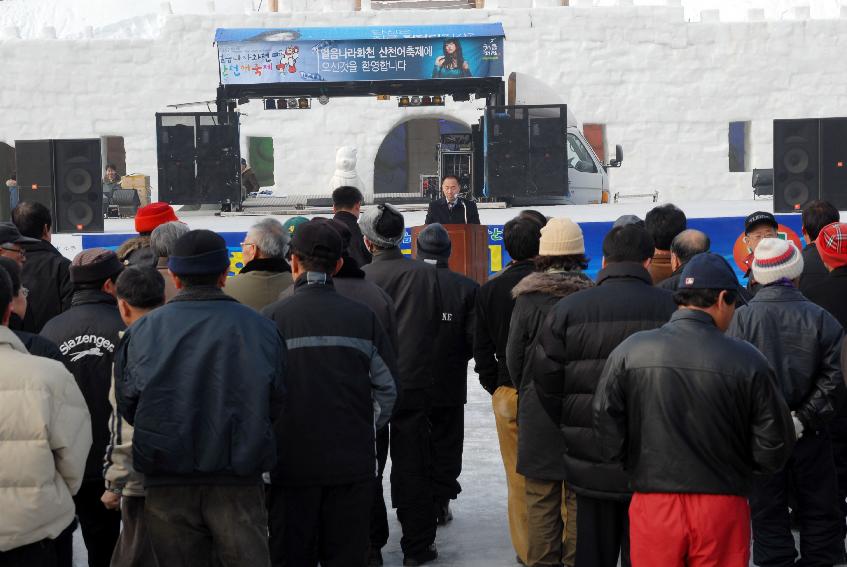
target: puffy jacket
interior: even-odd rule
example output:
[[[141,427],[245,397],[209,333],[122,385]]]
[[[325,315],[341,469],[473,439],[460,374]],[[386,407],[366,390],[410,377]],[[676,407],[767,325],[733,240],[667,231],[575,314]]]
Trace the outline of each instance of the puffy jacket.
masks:
[[[817,250],[814,241],[805,247],[802,252],[804,263],[803,271],[801,275],[799,289],[805,296],[814,286],[818,285],[826,279],[829,274],[829,272],[823,263]]]
[[[481,286],[477,294],[475,313],[474,351],[475,369],[479,376],[480,385],[492,395],[499,386],[513,387],[506,361],[506,349],[512,312],[516,301],[511,293],[516,284],[534,271],[534,265],[531,259],[512,263]]]
[[[406,258],[397,247],[376,253],[371,264],[362,267],[367,279],[380,287],[393,299],[396,311],[399,346],[397,354],[399,372],[399,382],[401,389],[428,389],[433,383],[436,356],[435,339],[438,334],[442,311],[440,290],[435,267],[423,262]]]
[[[775,387],[773,371],[764,357],[748,343],[727,337],[716,327],[711,316],[701,311],[680,308],[667,324],[658,329],[636,333],[614,350],[604,368],[593,404],[593,416],[597,434],[596,442],[605,458],[623,461],[633,492],[716,494],[747,496],[750,491],[753,472],[771,474],[781,469],[789,457],[794,443],[794,428],[788,408]]]
[[[111,415],[111,406],[108,398],[111,385],[112,366],[121,331],[125,328],[114,297],[99,290],[82,290],[74,293],[72,307],[51,320],[44,327],[40,334],[57,345],[63,357],[64,364],[74,376],[87,404],[91,417],[93,442],[86,467],[85,480],[103,480],[102,461],[109,438],[109,422]]]
[[[285,341],[288,355],[288,396],[285,407],[274,424],[278,439],[279,463],[272,476],[274,481],[286,485],[331,485],[361,482],[374,478],[376,469],[375,430],[387,423],[393,410],[397,395],[396,379],[397,373],[396,359],[388,336],[372,311],[363,304],[346,298],[335,292],[332,278],[315,279],[309,274],[297,278],[293,295],[269,306],[262,312],[276,324]]]
[[[594,285],[588,277],[578,272],[543,272],[531,274],[519,282],[511,291],[516,300],[510,326],[506,355],[509,372],[518,394],[518,453],[517,472],[533,479],[556,480],[565,480],[563,455],[565,451],[564,438],[557,424],[550,419],[540,403],[534,381],[535,370],[533,352],[542,326],[550,310],[561,298]]]
[[[235,299],[257,311],[261,311],[264,307],[278,300],[281,292],[290,287],[293,282],[290,268],[287,262],[281,258],[264,258],[253,260],[245,265],[239,274],[227,280],[224,291]]]
[[[777,383],[788,406],[797,416],[807,430],[820,430],[833,418],[840,398],[844,392],[844,382],[839,359],[844,332],[840,324],[830,313],[810,301],[796,288],[789,284],[770,284],[762,287],[748,305],[737,310],[728,331],[729,335],[750,342],[762,352],[775,370]]]
[[[49,320],[70,308],[74,291],[70,280],[69,271],[70,261],[48,242],[41,241],[21,243],[21,247],[26,250],[26,261],[23,266],[21,276],[22,286],[29,290],[29,302],[22,329],[29,332],[39,333]]]
[[[28,354],[23,345],[7,327],[0,327],[0,461],[0,553],[47,538],[55,539],[74,520],[75,508],[72,497],[79,489],[92,441],[90,420],[84,399],[72,375],[58,362]]]
[[[540,401],[554,422],[559,424],[565,440],[566,450],[564,456],[566,480],[579,493],[597,498],[628,499],[630,494],[626,476],[619,464],[605,462],[600,453],[593,430],[591,408],[597,385],[606,359],[621,342],[638,331],[654,329],[668,321],[676,309],[671,292],[652,286],[651,276],[639,263],[611,263],[598,274],[596,287],[578,292],[563,299],[553,308],[542,329],[536,354],[534,378]]]
[[[110,430],[110,437],[104,458],[104,470],[105,485],[107,489],[120,491],[121,495],[132,497],[141,497],[145,496],[144,487],[144,476],[135,470],[132,463],[132,449],[133,427],[118,413],[114,382],[109,395],[113,411],[109,424]]]
[[[135,322],[124,334],[115,363],[115,378],[118,412],[135,428],[133,436],[133,464],[136,470],[145,474],[146,485],[218,484],[251,484],[260,481],[260,473],[272,470],[276,461],[276,448],[271,422],[284,393],[285,349],[281,337],[272,322],[213,287],[199,286],[182,290],[174,299]]]
[[[343,224],[347,227],[351,234],[350,242],[346,250],[348,256],[354,260],[359,267],[369,264],[372,260],[372,255],[365,245],[362,232],[359,226],[357,217],[351,213],[346,211],[339,211],[334,215],[333,219]]]
[[[443,310],[438,335],[435,342],[437,356],[434,382],[431,390],[430,401],[434,407],[447,407],[465,404],[467,400],[467,385],[468,363],[473,353],[474,314],[476,295],[479,285],[471,279],[450,270],[447,261],[439,261],[436,265]]]

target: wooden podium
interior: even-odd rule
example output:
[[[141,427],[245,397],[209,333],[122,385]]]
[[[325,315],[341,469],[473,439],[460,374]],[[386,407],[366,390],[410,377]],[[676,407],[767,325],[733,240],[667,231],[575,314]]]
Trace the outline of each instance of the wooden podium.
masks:
[[[450,269],[471,278],[481,285],[487,281],[489,270],[489,240],[488,231],[486,225],[468,224],[447,224],[443,227],[447,230],[452,246],[452,250],[449,262]],[[424,229],[426,225],[412,227],[412,254],[417,259],[417,238],[420,231]]]

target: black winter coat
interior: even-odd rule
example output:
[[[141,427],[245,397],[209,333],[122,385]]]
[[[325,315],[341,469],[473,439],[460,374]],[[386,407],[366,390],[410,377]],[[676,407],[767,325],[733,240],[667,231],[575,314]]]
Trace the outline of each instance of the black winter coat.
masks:
[[[38,334],[49,320],[70,308],[73,294],[73,286],[70,281],[69,271],[70,261],[48,242],[42,240],[38,242],[29,242],[20,244],[26,251],[26,261],[23,266],[21,277],[22,285],[29,290],[29,304],[23,323],[22,330]]]
[[[775,387],[773,371],[761,353],[747,343],[727,337],[716,327],[711,316],[701,311],[680,308],[667,324],[658,329],[634,334],[611,353],[604,368],[593,404],[593,419],[601,454],[611,460],[623,460],[632,491],[646,493],[686,493],[748,496],[753,472],[771,474],[781,469],[790,456],[794,441],[794,428],[788,408]]]
[[[91,417],[93,442],[86,465],[84,476],[85,480],[103,479],[103,459],[109,439],[109,422],[112,410],[109,398],[112,376],[112,365],[121,332],[125,327],[118,310],[115,297],[98,290],[82,290],[74,293],[71,308],[50,320],[41,331],[41,335],[58,346],[63,357],[62,361],[74,377],[86,401]]]
[[[492,395],[499,386],[513,387],[506,361],[506,349],[512,312],[516,301],[511,293],[516,284],[534,271],[534,265],[531,259],[512,263],[481,286],[477,294],[475,313],[474,351],[475,369],[479,376],[480,385]]]
[[[278,413],[284,391],[286,350],[274,323],[212,286],[199,286],[181,291],[165,305],[154,310],[135,322],[124,334],[115,363],[115,382],[118,411],[133,427],[133,468],[145,475],[145,485],[228,484],[260,484],[262,473],[273,469],[276,463],[276,447],[271,418]]]
[[[840,365],[840,353],[844,332],[839,322],[824,309],[808,300],[798,289],[789,284],[770,284],[762,287],[748,305],[737,310],[728,331],[728,335],[750,342],[763,353],[774,369],[778,386],[789,408],[795,412],[807,430],[820,430],[832,419],[845,387]]]
[[[13,331],[17,337],[21,340],[28,352],[33,355],[52,359],[60,362],[64,362],[64,358],[57,345],[50,340],[40,335],[23,331]]]
[[[818,285],[828,277],[829,273],[821,258],[814,242],[805,246],[802,252],[804,263],[803,271],[800,280],[799,289],[803,294],[808,296],[807,292],[811,290],[814,286]]]
[[[847,266],[837,268],[827,274],[829,276],[802,292],[810,301],[822,307],[835,317],[844,328],[847,328]]]
[[[359,267],[369,264],[372,260],[372,255],[365,245],[362,232],[358,224],[358,218],[351,213],[346,211],[339,211],[334,215],[333,219],[345,225],[351,233],[351,238],[347,248],[347,254],[354,259]]]
[[[401,389],[429,389],[433,383],[436,356],[435,341],[439,330],[442,311],[439,283],[435,267],[417,260],[407,259],[397,247],[379,252],[374,257],[372,263],[362,267],[367,279],[380,287],[392,298],[396,310],[399,347],[397,355],[399,371],[399,382]]]
[[[450,270],[446,261],[438,261],[437,272],[442,301],[442,317],[435,348],[437,355],[434,383],[431,390],[430,401],[434,407],[451,407],[465,404],[467,400],[467,385],[468,363],[473,354],[474,312],[476,295],[479,285],[471,279]]]
[[[475,202],[459,197],[451,210],[448,205],[447,201],[443,198],[430,202],[425,220],[425,224],[439,223],[443,225],[446,224],[480,224],[480,220],[477,206]]]
[[[552,421],[543,408],[539,399],[534,381],[535,370],[533,353],[543,324],[548,313],[559,300],[571,294],[595,285],[588,277],[578,272],[537,272],[526,277],[513,288],[512,293],[516,300],[510,326],[506,355],[510,376],[518,392],[518,453],[517,472],[532,479],[565,480],[565,468],[563,457],[566,449],[563,436],[557,424]]]
[[[564,457],[567,482],[579,493],[596,498],[627,499],[630,492],[625,474],[619,464],[609,463],[602,459],[593,429],[591,405],[606,359],[617,346],[631,335],[639,331],[655,329],[667,322],[676,309],[671,292],[653,286],[650,274],[639,263],[611,263],[598,274],[596,287],[575,293],[563,299],[553,308],[542,329],[537,355],[535,379],[540,400],[554,422],[559,424],[565,440],[566,450]]]

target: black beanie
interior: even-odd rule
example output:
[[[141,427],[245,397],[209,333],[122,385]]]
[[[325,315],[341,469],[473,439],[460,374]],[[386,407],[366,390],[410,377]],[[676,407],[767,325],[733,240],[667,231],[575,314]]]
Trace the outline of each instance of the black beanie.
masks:
[[[450,257],[451,251],[451,243],[448,232],[440,223],[433,223],[424,228],[418,235],[417,240],[417,245],[418,257],[421,259],[446,259]]]
[[[213,231],[205,230],[192,230],[180,237],[174,244],[173,249],[168,261],[168,268],[177,275],[204,275],[221,274],[228,270],[230,262],[225,240]]]

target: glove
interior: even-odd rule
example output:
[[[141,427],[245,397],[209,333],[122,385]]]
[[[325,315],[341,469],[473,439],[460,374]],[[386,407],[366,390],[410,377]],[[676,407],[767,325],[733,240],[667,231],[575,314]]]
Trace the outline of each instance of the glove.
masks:
[[[792,418],[794,426],[796,438],[799,439],[802,435],[804,430],[804,426],[800,419],[796,415],[795,413],[792,413]]]

